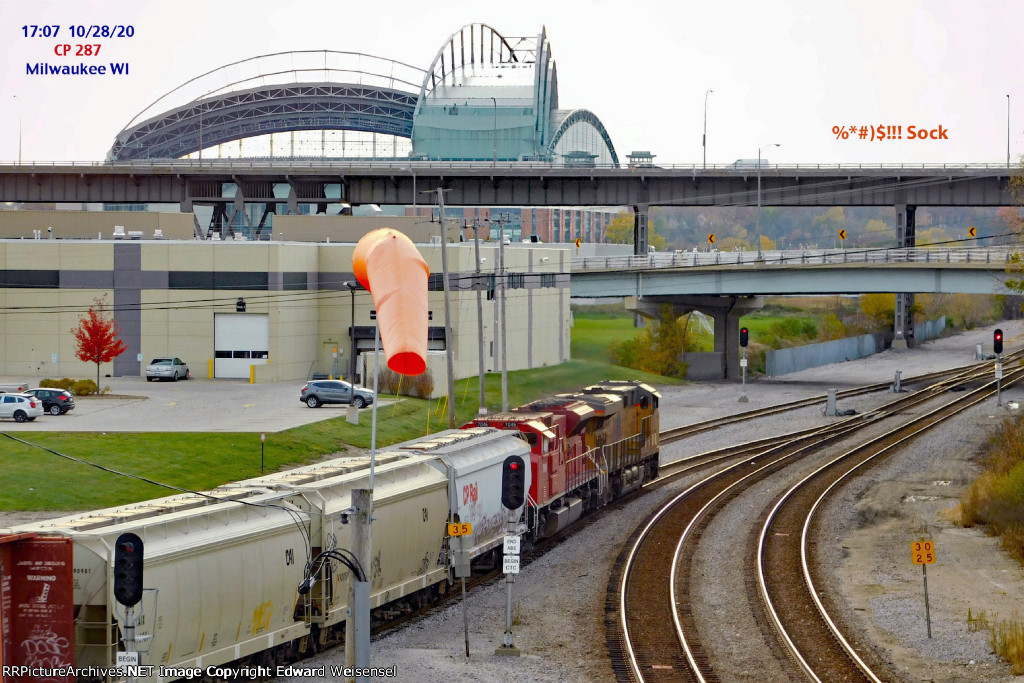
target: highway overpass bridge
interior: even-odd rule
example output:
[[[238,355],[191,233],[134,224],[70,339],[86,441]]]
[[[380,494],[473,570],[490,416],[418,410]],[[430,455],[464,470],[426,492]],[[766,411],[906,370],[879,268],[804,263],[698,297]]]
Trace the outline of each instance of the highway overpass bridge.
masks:
[[[801,250],[758,252],[682,252],[627,256],[573,258],[570,296],[583,298],[630,297],[628,306],[645,316],[657,318],[661,305],[670,304],[678,316],[697,309],[715,319],[715,348],[711,362],[722,364],[725,377],[739,379],[739,318],[760,307],[762,295],[814,295],[906,292],[996,294],[1010,293],[1005,283],[1012,248],[934,248]],[[913,341],[913,318],[908,308],[904,328],[896,327],[897,340]]]
[[[413,204],[418,191],[447,187],[446,203],[463,206],[631,206],[643,210],[650,206],[752,206],[758,204],[758,179],[763,206],[1005,206],[1013,203],[1007,183],[1016,168],[989,164],[961,165],[828,165],[820,164],[744,166],[729,165],[645,167],[571,166],[540,162],[429,162],[425,161],[327,162],[257,160],[189,160],[169,159],[114,163],[62,162],[0,165],[0,202],[32,202],[180,203],[185,210],[193,204],[213,204],[225,201],[224,185],[238,186],[238,197],[247,202],[279,202],[290,197],[300,203]],[[330,186],[340,186],[340,196],[326,190]]]

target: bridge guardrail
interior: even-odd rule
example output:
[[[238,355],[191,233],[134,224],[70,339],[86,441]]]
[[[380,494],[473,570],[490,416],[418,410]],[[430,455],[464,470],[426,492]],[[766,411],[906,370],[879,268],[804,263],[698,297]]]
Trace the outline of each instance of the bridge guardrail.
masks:
[[[670,268],[704,267],[730,265],[759,265],[764,267],[802,265],[824,265],[854,263],[992,263],[1005,265],[1010,255],[1018,251],[1012,247],[962,248],[918,248],[838,249],[813,249],[766,251],[760,254],[752,251],[679,251],[671,253],[653,253],[646,256],[603,256],[573,257],[571,263],[572,272],[610,270],[654,270]]]
[[[561,161],[441,161],[406,159],[382,160],[358,159],[279,159],[267,157],[231,159],[183,159],[173,158],[138,160],[119,162],[95,161],[23,160],[0,160],[0,166],[21,167],[122,167],[149,168],[170,166],[176,168],[235,168],[239,169],[264,168],[293,168],[297,169],[335,167],[388,169],[409,171],[423,169],[467,170],[504,169],[566,170],[572,172],[629,170],[638,173],[664,171],[689,171],[693,172],[726,171],[748,174],[757,171],[757,165],[715,164],[659,164],[655,166],[631,167],[625,164],[597,164],[585,167],[568,165]],[[971,171],[1002,171],[1021,174],[1021,167],[1004,163],[928,164],[863,164],[796,163],[792,164],[761,164],[761,174],[772,171],[858,171],[886,170]]]

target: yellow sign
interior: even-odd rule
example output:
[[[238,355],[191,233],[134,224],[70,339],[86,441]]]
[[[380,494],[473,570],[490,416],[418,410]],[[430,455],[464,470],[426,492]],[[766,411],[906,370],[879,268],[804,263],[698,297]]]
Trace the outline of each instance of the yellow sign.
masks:
[[[930,564],[935,562],[935,550],[933,541],[918,541],[912,543],[912,562],[917,565],[924,564]]]
[[[580,248],[581,244],[581,239],[579,238],[578,237],[575,241],[575,245],[577,249]]]
[[[974,237],[976,237],[977,233],[976,227],[972,226],[970,226],[968,232],[969,236],[973,238]]]
[[[471,535],[473,531],[471,523],[449,523],[447,526],[447,531],[449,536],[458,536]]]
[[[847,235],[846,231],[845,229],[841,229],[838,234],[841,240],[845,240]]]
[[[709,244],[714,244],[715,240],[715,233],[714,235],[713,233],[708,235],[707,239],[708,239]]]

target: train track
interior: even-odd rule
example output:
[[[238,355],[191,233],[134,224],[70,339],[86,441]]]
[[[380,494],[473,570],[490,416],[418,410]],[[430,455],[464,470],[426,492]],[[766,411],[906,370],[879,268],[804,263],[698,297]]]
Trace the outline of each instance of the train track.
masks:
[[[727,425],[820,404],[826,400],[827,396],[823,395],[782,403],[768,407],[720,417],[709,420],[664,430],[660,434],[661,444],[667,444]],[[902,384],[911,385],[938,380],[945,380],[959,376],[966,378],[974,377],[985,369],[991,374],[992,362],[983,362],[900,379]],[[840,399],[887,390],[891,387],[892,382],[881,382],[848,389],[837,392],[837,398]],[[1024,351],[1018,351],[1006,355],[1003,359],[1005,366],[1024,358]]]
[[[774,505],[761,530],[758,541],[758,584],[761,597],[782,641],[802,671],[813,681],[857,680],[881,683],[881,679],[875,671],[882,664],[866,661],[873,658],[870,654],[861,655],[842,633],[834,614],[838,611],[826,605],[827,600],[817,586],[812,568],[814,547],[809,538],[816,512],[826,498],[857,471],[871,465],[891,450],[905,444],[926,430],[988,398],[994,393],[993,381],[924,414],[903,425],[837,456],[792,486]],[[1008,386],[1024,377],[1024,371],[1018,368],[1007,373],[1004,383]]]
[[[677,680],[718,681],[700,637],[686,594],[690,585],[692,552],[715,512],[746,488],[827,443],[843,439],[906,410],[933,400],[951,387],[979,381],[980,377],[991,377],[987,363],[931,375],[945,378],[919,391],[898,398],[873,411],[820,428],[805,430],[696,456],[680,463],[675,471],[662,467],[671,476],[712,460],[724,462],[732,457],[733,463],[688,488],[660,510],[629,541],[613,573],[606,605],[606,621],[613,666],[619,679],[644,681]],[[994,392],[987,383],[982,388],[951,401],[951,405]],[[791,676],[800,677],[799,657],[793,656],[795,664],[784,664]],[[762,618],[762,630],[771,629],[763,622],[783,623],[787,621],[776,612],[772,619]],[[1021,370],[1011,372],[1006,384],[1019,379]],[[789,575],[775,584],[798,583]],[[849,653],[839,669],[851,668]],[[800,651],[798,646],[788,647],[783,652]],[[827,674],[822,680],[840,680]],[[870,389],[859,387],[860,394]],[[934,417],[934,423],[945,417]]]

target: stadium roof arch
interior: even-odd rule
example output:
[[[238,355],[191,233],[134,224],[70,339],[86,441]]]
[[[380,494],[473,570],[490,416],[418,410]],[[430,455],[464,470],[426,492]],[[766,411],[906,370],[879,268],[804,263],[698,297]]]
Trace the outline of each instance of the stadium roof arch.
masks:
[[[450,35],[436,53],[423,79],[413,125],[413,147],[415,155],[431,159],[508,160],[546,157],[550,137],[551,111],[557,107],[557,73],[545,29],[536,37],[506,37],[487,24],[466,24]]]
[[[619,164],[608,131],[589,109],[558,110],[557,69],[544,28],[534,37],[506,37],[487,24],[466,24],[446,38],[426,71],[408,64],[361,53],[324,50],[309,50],[262,55],[228,64],[191,79],[162,96],[137,115],[117,135],[107,155],[107,161],[179,158],[216,146],[258,136],[297,131],[357,131],[411,139],[413,159],[476,160],[543,160],[571,164]],[[327,154],[323,143],[317,156]]]
[[[319,50],[266,54],[226,65],[185,82],[155,101],[138,115],[118,134],[106,158],[111,161],[153,158],[179,158],[204,148],[256,135],[303,130],[355,130],[410,138],[417,95],[424,71],[408,64],[360,53]]]
[[[612,164],[616,166],[620,163],[613,144],[607,131],[597,116],[587,109],[577,109],[568,112],[558,111],[553,113],[556,119],[561,118],[549,145],[552,157],[566,159],[568,164],[575,160],[581,160],[582,156],[594,158],[587,160],[603,165]]]

